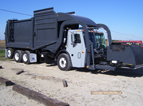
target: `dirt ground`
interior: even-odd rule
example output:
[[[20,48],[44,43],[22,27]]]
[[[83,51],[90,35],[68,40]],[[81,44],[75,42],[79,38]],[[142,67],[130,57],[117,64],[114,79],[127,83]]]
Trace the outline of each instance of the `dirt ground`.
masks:
[[[4,67],[2,68],[4,69],[0,69],[0,76],[8,79],[11,80],[17,84],[21,85],[28,88],[41,93],[50,97],[61,101],[70,104],[70,106],[143,106],[143,69],[138,70],[134,71],[121,70],[113,71],[99,71],[101,70],[92,71],[85,69],[73,69],[69,71],[61,71],[54,62],[49,64],[44,63],[40,64],[32,64],[28,65],[21,63],[17,63],[13,61],[0,61],[0,66]],[[16,92],[12,91],[12,87],[7,87],[3,85],[0,85],[0,106],[43,106],[43,104],[39,103],[20,94]],[[121,91],[122,93],[123,94],[113,95],[109,94],[105,95],[101,94],[102,95],[91,95],[91,91]],[[62,79],[63,80],[64,78],[67,82],[69,87],[63,87]],[[18,75],[16,73],[23,70],[24,72]]]

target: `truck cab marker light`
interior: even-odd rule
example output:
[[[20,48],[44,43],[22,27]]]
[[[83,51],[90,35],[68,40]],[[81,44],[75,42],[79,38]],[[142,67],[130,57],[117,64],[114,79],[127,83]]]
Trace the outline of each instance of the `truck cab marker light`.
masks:
[[[84,53],[84,51],[81,52]]]
[[[29,49],[29,47],[26,48]]]
[[[89,68],[89,66],[86,67]]]

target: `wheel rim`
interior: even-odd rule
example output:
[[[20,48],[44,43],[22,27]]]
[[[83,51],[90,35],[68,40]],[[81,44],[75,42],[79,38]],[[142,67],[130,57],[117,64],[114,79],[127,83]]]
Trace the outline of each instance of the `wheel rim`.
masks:
[[[15,56],[15,60],[18,61],[19,59],[19,53],[16,53]]]
[[[7,52],[7,56],[10,57],[11,55],[11,51],[9,49]]]
[[[62,57],[59,61],[60,66],[63,68],[65,68],[67,63],[65,58]]]
[[[24,54],[23,57],[24,62],[27,62],[28,58],[28,55],[26,54]]]

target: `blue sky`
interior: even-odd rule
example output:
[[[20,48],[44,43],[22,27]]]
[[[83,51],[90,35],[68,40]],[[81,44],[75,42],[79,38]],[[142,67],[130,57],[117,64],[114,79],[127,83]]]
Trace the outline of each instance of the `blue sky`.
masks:
[[[143,0],[1,0],[0,3],[0,9],[3,9],[18,12],[32,15],[32,16],[29,16],[12,13],[3,11],[0,10],[0,40],[4,39],[4,34],[6,22],[9,19],[18,19],[18,20],[31,18],[33,16],[33,13],[34,10],[42,9],[46,8],[53,7],[56,12],[68,12],[75,11],[76,15],[87,17],[91,19],[96,23],[102,23],[106,25],[110,28],[112,36],[112,39],[123,40],[143,40]]]

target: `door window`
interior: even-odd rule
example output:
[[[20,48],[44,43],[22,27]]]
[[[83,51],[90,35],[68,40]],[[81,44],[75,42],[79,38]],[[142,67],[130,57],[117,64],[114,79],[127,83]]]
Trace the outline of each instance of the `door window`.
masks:
[[[75,34],[71,36],[71,41],[74,43],[81,43],[80,34]]]

